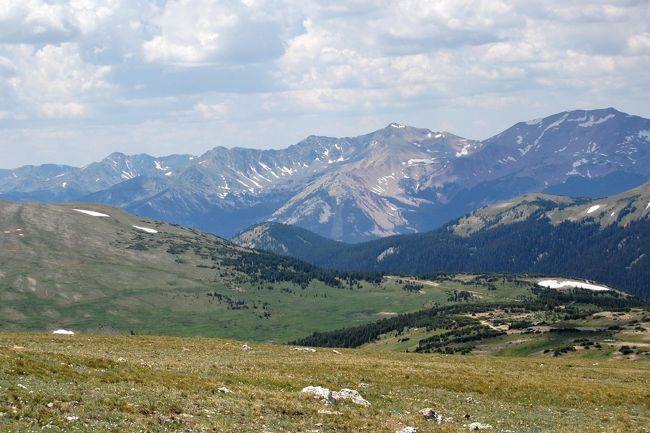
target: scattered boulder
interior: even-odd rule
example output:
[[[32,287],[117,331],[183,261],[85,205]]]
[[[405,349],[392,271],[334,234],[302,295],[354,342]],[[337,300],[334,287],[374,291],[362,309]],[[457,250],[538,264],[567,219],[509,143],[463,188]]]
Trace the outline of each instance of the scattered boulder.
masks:
[[[408,426],[395,432],[397,433],[417,433],[417,429],[414,427]]]
[[[225,393],[231,393],[232,391],[228,388],[224,386],[225,387],[222,387],[218,388],[218,392]]]
[[[307,394],[311,394],[315,397],[323,400],[329,404],[335,404],[336,400],[334,397],[332,392],[327,388],[319,386],[308,386],[303,388],[301,392]]]
[[[443,416],[437,413],[431,408],[425,408],[417,412],[421,415],[427,420],[429,421],[433,421],[439,424],[441,424],[448,421],[443,417]]]
[[[332,393],[335,400],[349,400],[358,405],[366,406],[370,406],[370,402],[369,402],[362,397],[358,391],[351,389],[346,389],[344,388],[337,392]]]
[[[489,424],[483,424],[479,422],[475,422],[473,423],[472,423],[468,426],[470,431],[484,430],[488,429],[492,429],[492,426]]]
[[[125,358],[121,357],[120,356],[117,360],[118,363],[125,363],[128,361]]]
[[[241,349],[245,351],[249,351],[252,350],[252,346],[251,348],[250,346],[246,344],[242,344],[241,347]]]
[[[311,348],[307,347],[296,347],[292,348],[293,351],[308,352],[316,352],[316,349]]]
[[[73,415],[68,415],[70,416],[66,416],[66,420],[69,421],[77,421],[79,418],[78,417]]]
[[[335,349],[333,349],[332,352],[336,354],[341,355],[342,353]]]
[[[362,397],[358,391],[351,389],[346,389],[346,388],[333,392],[327,388],[319,386],[309,386],[302,389],[302,393],[311,394],[329,404],[335,404],[340,400],[350,400],[352,403],[364,406],[370,406],[370,403]]]
[[[72,336],[76,334],[72,331],[67,330],[63,329],[58,329],[54,331],[53,330],[52,334],[57,335],[65,335]]]

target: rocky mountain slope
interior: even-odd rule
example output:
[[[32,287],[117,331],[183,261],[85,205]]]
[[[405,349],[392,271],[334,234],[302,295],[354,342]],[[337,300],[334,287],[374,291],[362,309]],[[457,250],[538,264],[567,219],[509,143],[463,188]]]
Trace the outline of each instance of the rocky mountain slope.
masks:
[[[275,224],[264,224],[239,234],[233,241],[252,247],[274,251],[290,256],[302,258],[317,265],[337,269],[378,271],[394,273],[415,274],[434,272],[527,272],[563,275],[595,279],[610,283],[642,296],[650,296],[650,265],[650,182],[623,193],[601,199],[572,198],[538,193],[526,195],[480,209],[437,230],[419,234],[395,236],[355,245],[334,242],[294,227]]]
[[[83,200],[114,205],[141,215],[199,228],[228,237],[256,223],[270,221],[297,225],[332,239],[356,242],[396,234],[429,230],[484,205],[531,192],[571,192],[578,195],[600,196],[637,186],[650,177],[650,120],[609,109],[565,112],[542,119],[519,123],[499,134],[484,141],[473,141],[448,133],[416,128],[393,123],[378,131],[358,137],[336,138],[311,136],[297,144],[281,150],[229,149],[218,147],[200,156],[174,156],[159,158],[114,154],[102,161],[80,169],[61,166],[24,167],[19,169],[0,171],[0,198],[47,201]]]

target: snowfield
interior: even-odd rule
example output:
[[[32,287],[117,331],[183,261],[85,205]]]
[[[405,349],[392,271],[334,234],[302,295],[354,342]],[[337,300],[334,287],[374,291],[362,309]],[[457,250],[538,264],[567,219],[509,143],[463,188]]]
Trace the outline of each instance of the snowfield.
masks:
[[[73,209],[74,211],[82,213],[88,215],[96,217],[110,217],[110,215],[94,211],[81,209]]]
[[[602,205],[593,205],[595,206],[591,206],[587,211],[587,214],[590,214],[598,210],[601,206]]]
[[[548,288],[557,289],[568,287],[571,288],[579,288],[596,291],[605,291],[612,290],[604,286],[595,285],[587,283],[582,281],[568,280],[561,281],[555,280],[543,280],[538,282],[539,286]]]
[[[158,233],[158,231],[154,229],[140,226],[134,225],[132,227],[145,232],[153,234]]]

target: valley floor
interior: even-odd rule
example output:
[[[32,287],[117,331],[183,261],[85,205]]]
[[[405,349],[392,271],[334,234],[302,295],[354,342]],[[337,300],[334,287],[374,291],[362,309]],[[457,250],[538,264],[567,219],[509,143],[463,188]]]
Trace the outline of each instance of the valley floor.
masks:
[[[470,422],[490,423],[492,432],[645,432],[650,424],[650,364],[622,359],[608,361],[579,358],[529,358],[391,353],[367,353],[357,350],[316,349],[315,353],[281,345],[268,345],[211,339],[137,336],[133,337],[63,336],[23,333],[0,333],[0,432],[72,432],[101,431],[138,432],[395,432],[410,425],[419,433],[468,431]],[[344,402],[331,406],[299,392],[308,385],[356,389],[372,404],[366,407]],[[441,425],[425,420],[417,411],[429,407],[452,421]]]

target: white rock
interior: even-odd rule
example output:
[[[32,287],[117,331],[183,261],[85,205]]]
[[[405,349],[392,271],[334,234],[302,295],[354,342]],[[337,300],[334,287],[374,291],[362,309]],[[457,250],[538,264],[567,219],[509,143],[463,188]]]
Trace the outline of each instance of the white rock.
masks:
[[[53,331],[52,334],[57,335],[69,335],[71,336],[75,334],[73,331],[71,331],[63,329],[60,329]]]
[[[232,391],[228,388],[224,386],[225,387],[222,387],[218,388],[218,391],[222,393],[232,393]]]
[[[316,352],[316,349],[305,347],[295,347],[291,349],[294,351],[307,352]]]
[[[118,363],[124,363],[128,361],[125,358],[121,357],[120,356],[117,360]]]
[[[79,419],[77,416],[70,415],[66,417],[66,420],[69,421],[75,421]]]
[[[407,426],[400,430],[396,431],[396,433],[417,433],[417,429],[415,427]]]
[[[439,424],[441,424],[447,421],[443,416],[437,413],[431,408],[425,408],[417,412],[421,415],[426,419],[430,421],[433,421]]]
[[[475,431],[479,430],[492,429],[492,426],[489,424],[483,424],[479,422],[475,422],[473,423],[472,423],[468,426],[470,431]]]
[[[318,398],[323,400],[329,404],[335,404],[336,400],[331,391],[327,388],[319,386],[308,386],[303,388],[301,392],[304,393],[311,394]]]
[[[244,344],[242,346],[241,344],[241,349],[247,351],[253,350],[252,349],[252,347],[248,346],[250,345]]]
[[[333,392],[333,396],[335,400],[351,400],[355,404],[366,406],[370,406],[370,402],[369,402],[362,397],[358,391],[351,389],[346,389],[344,388],[337,392]]]

